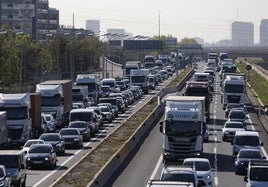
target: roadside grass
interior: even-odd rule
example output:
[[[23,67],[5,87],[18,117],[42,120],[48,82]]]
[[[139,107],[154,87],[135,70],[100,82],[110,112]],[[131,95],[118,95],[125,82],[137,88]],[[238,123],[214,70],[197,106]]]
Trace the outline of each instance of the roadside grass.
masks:
[[[149,115],[150,115],[154,108],[158,106],[158,98],[156,95],[148,104],[144,106],[129,118],[118,128],[110,135],[107,137],[84,158],[54,185],[56,187],[83,187],[87,185],[91,181],[95,178],[94,177],[109,160],[121,147],[129,138]],[[187,68],[177,77],[168,85],[168,87],[177,86],[180,81],[184,79],[187,74],[191,71],[191,68]]]
[[[257,94],[259,98],[263,103],[266,106],[268,106],[268,99],[267,95],[268,91],[268,81],[256,72],[257,71],[251,70],[249,73],[246,69],[246,65],[245,61],[239,60],[237,60],[236,64],[239,71],[243,73],[247,76],[247,80],[248,82],[255,91]],[[253,63],[259,63],[255,61],[254,61]]]
[[[180,81],[186,77],[192,69],[191,67],[187,67],[185,70],[174,79],[171,81],[169,85],[167,85],[167,89],[169,87],[176,87]]]

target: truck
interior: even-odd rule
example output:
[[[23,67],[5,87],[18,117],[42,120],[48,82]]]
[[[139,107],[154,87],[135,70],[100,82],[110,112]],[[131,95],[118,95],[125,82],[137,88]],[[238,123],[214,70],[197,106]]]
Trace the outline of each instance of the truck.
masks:
[[[82,103],[84,107],[88,106],[88,87],[86,86],[81,86],[73,85],[72,88],[72,97],[73,103]]]
[[[124,70],[125,74],[124,73],[125,77],[129,78],[130,76],[130,71],[133,69],[140,69],[141,67],[141,62],[139,61],[127,61],[125,65],[125,72]]]
[[[98,101],[99,97],[99,92],[100,80],[98,76],[93,74],[78,74],[76,79],[76,83],[74,83],[78,86],[87,86],[88,88],[88,97],[92,97],[94,101],[95,106],[96,105]]]
[[[208,73],[204,73],[196,72],[194,75],[194,80],[200,82],[208,82],[209,84],[210,90],[213,91],[214,91],[212,79],[210,74]]]
[[[149,69],[155,67],[155,63],[156,59],[153,55],[146,55],[144,58],[144,68]]]
[[[8,132],[11,139],[13,143],[19,144],[23,144],[29,139],[33,137],[33,133],[37,130],[41,130],[41,114],[40,99],[40,95],[36,94],[24,93],[17,93],[13,94],[0,94],[0,111],[6,111],[7,125]]]
[[[147,69],[133,69],[132,71],[131,69],[130,76],[130,84],[133,86],[140,86],[140,87],[145,94],[148,94],[149,90],[149,70]]]
[[[223,108],[224,110],[228,103],[237,103],[241,105],[244,105],[245,99],[246,85],[245,74],[240,74],[240,73],[238,74],[225,74],[224,76],[222,88],[222,93],[221,100],[223,104]]]
[[[200,156],[203,151],[203,127],[205,120],[205,97],[179,96],[168,96],[165,100],[165,104],[164,121],[160,121],[160,131],[163,135],[163,142],[162,151],[163,159],[164,163],[175,162],[180,162],[189,157]]]
[[[183,95],[188,96],[204,96],[205,98],[205,109],[206,119],[206,123],[208,123],[210,119],[210,103],[212,99],[212,96],[211,91],[209,85],[209,83],[207,82],[189,81],[186,82],[185,91]]]
[[[72,81],[70,80],[49,80],[40,83],[36,85],[36,92],[39,92],[41,95],[41,112],[45,113],[49,113],[53,115],[54,119],[56,119],[57,123],[57,126],[61,126],[69,124],[68,123],[69,113],[72,108]]]

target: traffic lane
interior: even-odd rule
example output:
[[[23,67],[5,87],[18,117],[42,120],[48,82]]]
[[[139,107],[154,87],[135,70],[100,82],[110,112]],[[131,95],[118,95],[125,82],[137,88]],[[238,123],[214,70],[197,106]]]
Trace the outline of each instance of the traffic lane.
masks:
[[[26,182],[27,186],[36,186],[40,187],[44,186],[49,186],[61,176],[78,161],[93,148],[99,144],[103,138],[112,133],[117,126],[121,124],[123,120],[124,120],[130,115],[134,112],[143,104],[145,100],[149,99],[150,95],[143,95],[143,96],[140,100],[135,102],[134,104],[127,108],[126,112],[123,114],[119,113],[119,116],[111,123],[106,123],[101,127],[100,132],[95,135],[97,136],[93,138],[88,142],[84,142],[84,144],[83,148],[78,150],[76,149],[67,149],[65,154],[57,157],[58,161],[57,164],[57,168],[54,170],[45,170],[41,169],[35,170],[27,170],[27,178]]]

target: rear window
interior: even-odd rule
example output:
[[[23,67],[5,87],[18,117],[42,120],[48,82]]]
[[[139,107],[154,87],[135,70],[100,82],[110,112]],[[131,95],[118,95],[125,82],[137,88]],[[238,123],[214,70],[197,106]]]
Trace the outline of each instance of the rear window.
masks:
[[[253,146],[258,146],[260,145],[259,138],[258,136],[235,136],[235,144],[238,145]]]

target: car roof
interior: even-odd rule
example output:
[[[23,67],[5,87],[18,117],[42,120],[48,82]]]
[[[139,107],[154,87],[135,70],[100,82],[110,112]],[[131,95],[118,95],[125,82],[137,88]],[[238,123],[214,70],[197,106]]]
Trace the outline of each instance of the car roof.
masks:
[[[254,131],[236,131],[235,136],[240,136],[244,135],[245,136],[258,136],[259,138],[259,136],[258,132]]]
[[[187,158],[183,160],[185,161],[183,162],[187,161],[200,162],[208,162],[209,164],[209,160],[206,158]]]

